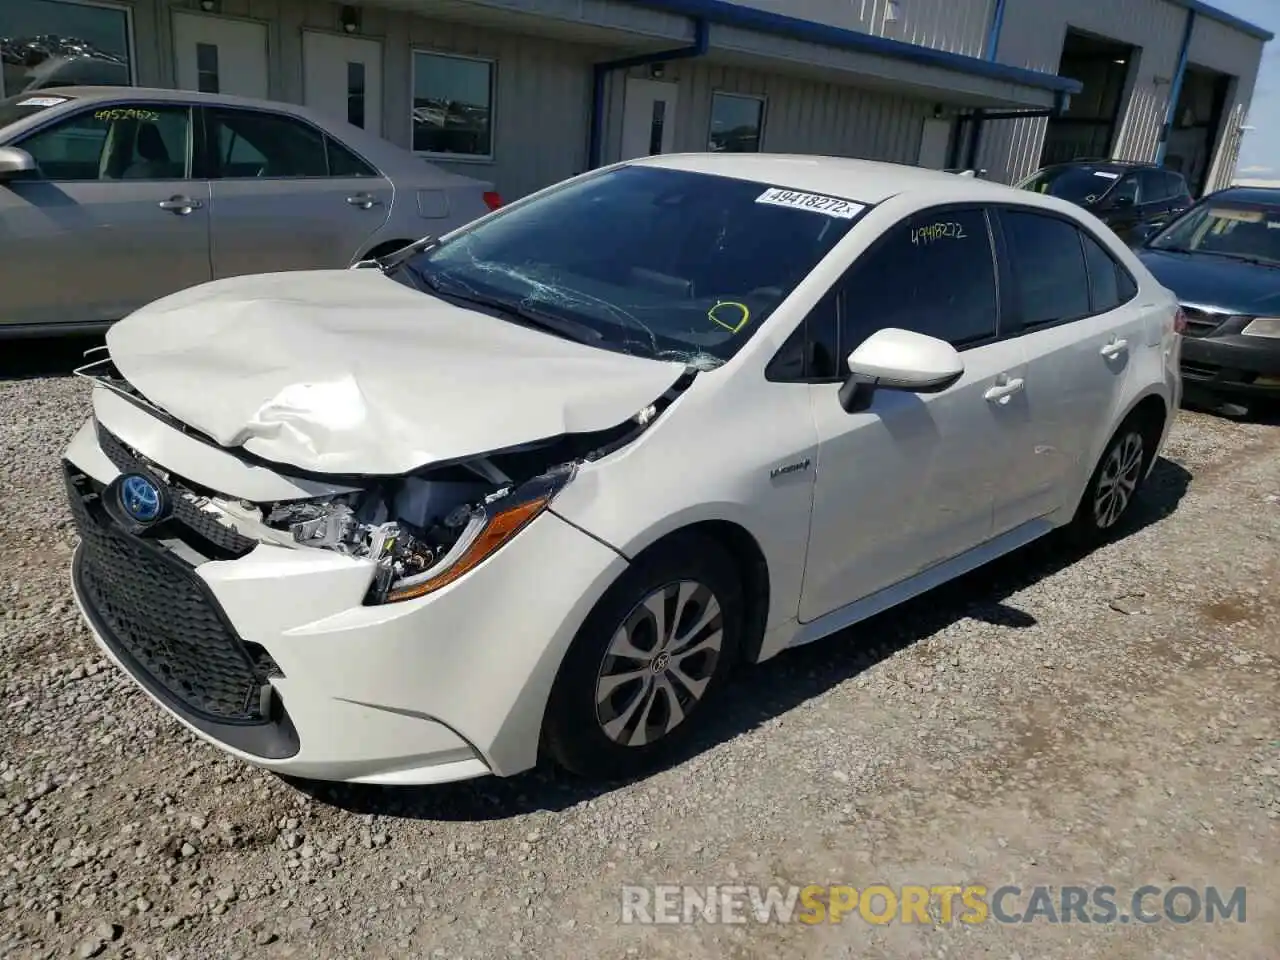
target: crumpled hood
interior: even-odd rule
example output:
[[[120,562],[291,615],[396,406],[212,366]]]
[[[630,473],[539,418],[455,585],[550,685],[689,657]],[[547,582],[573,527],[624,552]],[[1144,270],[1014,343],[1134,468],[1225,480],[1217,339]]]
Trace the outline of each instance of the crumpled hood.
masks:
[[[197,286],[156,301],[115,324],[106,335],[109,352],[119,372],[152,403],[226,447],[239,447],[261,458],[311,472],[354,475],[398,475],[432,463],[481,454],[563,434],[606,429],[621,423],[654,401],[680,377],[684,366],[605,351],[455,306],[386,278],[375,269],[278,273],[231,278]]]

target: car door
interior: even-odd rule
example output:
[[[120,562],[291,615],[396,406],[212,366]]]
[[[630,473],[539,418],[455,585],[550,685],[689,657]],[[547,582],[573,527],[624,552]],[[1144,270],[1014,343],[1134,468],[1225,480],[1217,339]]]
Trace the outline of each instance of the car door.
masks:
[[[1141,314],[1127,306],[1138,290],[1132,278],[1100,240],[1068,218],[1048,211],[1005,207],[997,217],[1009,257],[1011,278],[1006,319],[1018,330],[1027,362],[1026,400],[1033,437],[1031,452],[1019,467],[1026,480],[1022,498],[996,505],[996,534],[1066,506],[1076,487],[1075,480],[1092,452],[1099,425],[1112,423],[1121,400],[1132,354],[1145,343]]]
[[[1154,169],[1144,169],[1139,172],[1139,197],[1138,222],[1149,227],[1157,228],[1168,221],[1173,195],[1165,171]]]
[[[1027,424],[1021,386],[1026,374],[1018,342],[1000,340],[996,268],[986,213],[973,207],[937,209],[920,213],[893,227],[855,262],[836,290],[834,333],[813,347],[815,356],[829,358],[830,376],[811,385],[811,404],[819,439],[810,539],[799,617],[806,622],[894,584],[976,546],[991,537],[994,501],[1008,477]],[[848,414],[837,399],[848,356],[869,334],[886,327],[904,328],[950,340],[963,355],[966,371],[949,389],[929,395],[876,389],[868,409]]]
[[[208,145],[206,160],[211,177],[211,249],[214,275],[219,278],[254,273],[310,269],[345,268],[361,253],[370,237],[387,221],[393,197],[391,183],[326,133],[297,117],[269,111],[218,106],[204,110]]]
[[[1170,222],[1185,213],[1193,204],[1188,185],[1181,174],[1171,171],[1166,171],[1164,175],[1170,196],[1167,216],[1165,222]]]
[[[191,177],[192,110],[184,104],[123,101],[96,105],[50,122],[10,144],[31,153],[39,166],[35,174],[0,185],[0,268],[5,282],[0,304],[0,321],[10,324],[96,324],[115,320],[160,297],[210,279],[208,203],[208,184]]]
[[[1107,195],[1100,215],[1116,234],[1124,238],[1129,238],[1140,219],[1141,192],[1139,174],[1135,171],[1121,176],[1114,188]]]

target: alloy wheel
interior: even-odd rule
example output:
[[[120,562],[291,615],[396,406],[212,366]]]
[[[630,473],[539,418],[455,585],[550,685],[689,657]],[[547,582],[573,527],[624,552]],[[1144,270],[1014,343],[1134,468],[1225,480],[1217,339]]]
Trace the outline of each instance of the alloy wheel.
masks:
[[[724,643],[724,625],[721,604],[710,588],[696,581],[682,580],[657,588],[636,605],[616,630],[605,653],[596,684],[596,717],[602,731],[612,741],[625,747],[641,747],[661,739],[678,727],[700,702],[714,676]]]
[[[1094,503],[1094,520],[1099,530],[1107,530],[1114,526],[1126,510],[1140,481],[1144,455],[1144,444],[1141,434],[1132,430],[1112,446],[1099,476]]]

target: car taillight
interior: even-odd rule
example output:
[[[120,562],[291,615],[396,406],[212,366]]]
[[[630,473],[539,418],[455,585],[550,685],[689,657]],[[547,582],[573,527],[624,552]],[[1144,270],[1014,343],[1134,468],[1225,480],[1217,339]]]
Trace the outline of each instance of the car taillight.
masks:
[[[487,191],[483,193],[483,200],[490,211],[496,210],[503,206],[503,200],[499,193],[492,191]]]
[[[1180,306],[1175,313],[1174,322],[1174,329],[1177,334],[1183,334],[1187,327],[1187,315]]]

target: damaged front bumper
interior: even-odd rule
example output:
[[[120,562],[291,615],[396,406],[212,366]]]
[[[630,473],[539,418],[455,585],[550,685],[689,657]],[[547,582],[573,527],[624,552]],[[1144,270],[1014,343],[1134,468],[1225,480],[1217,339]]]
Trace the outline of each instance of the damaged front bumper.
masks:
[[[544,705],[564,652],[590,608],[626,564],[620,555],[543,509],[497,552],[429,593],[389,604],[368,602],[377,564],[370,558],[253,537],[229,528],[198,494],[190,476],[241,499],[264,493],[327,497],[344,488],[283,476],[185,435],[106,391],[95,390],[96,419],[84,424],[65,454],[68,493],[81,539],[72,571],[76,598],[101,647],[158,703],[200,737],[253,764],[304,778],[387,784],[437,783],[494,773],[506,776],[534,766]],[[163,466],[173,503],[172,520],[145,536],[126,528],[107,506],[113,481],[144,464],[126,436]]]

